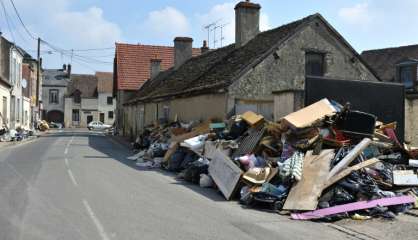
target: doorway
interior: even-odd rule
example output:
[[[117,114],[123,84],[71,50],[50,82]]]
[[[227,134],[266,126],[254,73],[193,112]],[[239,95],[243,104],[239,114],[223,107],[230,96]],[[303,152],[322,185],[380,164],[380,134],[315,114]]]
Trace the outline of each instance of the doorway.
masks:
[[[93,116],[92,115],[88,115],[87,118],[87,124],[88,124],[93,121]]]
[[[100,113],[100,119],[99,117],[100,122],[104,123],[105,119],[105,114],[104,113]]]

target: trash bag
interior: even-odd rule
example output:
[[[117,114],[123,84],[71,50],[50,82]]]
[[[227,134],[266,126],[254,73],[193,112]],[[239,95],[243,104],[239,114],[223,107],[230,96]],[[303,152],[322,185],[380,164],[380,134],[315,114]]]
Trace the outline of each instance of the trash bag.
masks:
[[[187,168],[183,171],[184,176],[184,180],[197,184],[201,183],[200,182],[200,175],[203,174],[208,174],[208,165],[204,164],[203,163],[199,161],[195,161]]]
[[[171,157],[168,163],[168,165],[167,169],[170,171],[177,172],[181,170],[182,169],[181,166],[186,154],[183,150],[179,149],[181,150],[176,151]]]

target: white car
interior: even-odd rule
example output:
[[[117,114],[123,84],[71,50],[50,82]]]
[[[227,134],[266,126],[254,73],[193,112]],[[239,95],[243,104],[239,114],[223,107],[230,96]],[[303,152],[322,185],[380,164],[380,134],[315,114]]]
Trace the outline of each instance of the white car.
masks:
[[[90,130],[106,130],[111,128],[113,126],[106,124],[105,124],[99,121],[93,121],[89,123],[87,127]]]

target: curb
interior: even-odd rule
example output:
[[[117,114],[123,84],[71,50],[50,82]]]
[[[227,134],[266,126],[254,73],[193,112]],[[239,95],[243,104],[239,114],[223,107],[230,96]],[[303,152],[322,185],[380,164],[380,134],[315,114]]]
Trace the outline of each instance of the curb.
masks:
[[[16,147],[24,145],[28,143],[30,143],[40,138],[40,136],[34,136],[22,141],[18,141],[8,142],[3,145],[0,146],[0,151],[3,150],[10,148]]]

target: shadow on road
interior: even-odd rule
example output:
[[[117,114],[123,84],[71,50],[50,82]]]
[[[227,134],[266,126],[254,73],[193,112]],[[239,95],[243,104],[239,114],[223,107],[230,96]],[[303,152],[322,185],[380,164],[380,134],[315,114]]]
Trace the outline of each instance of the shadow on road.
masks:
[[[144,172],[145,171],[150,171],[170,177],[176,180],[175,184],[181,185],[190,189],[214,201],[227,201],[217,192],[212,189],[202,188],[200,186],[186,182],[182,180],[176,179],[176,175],[177,174],[160,169],[142,168],[135,165],[135,162],[127,159],[127,157],[133,155],[132,151],[125,146],[114,142],[109,137],[101,135],[92,135],[87,132],[88,139],[88,143],[90,147],[120,162],[121,163],[138,171]],[[84,156],[87,158],[96,158],[93,156]],[[75,136],[80,136],[78,133],[74,133]],[[87,135],[80,135],[85,136]]]

